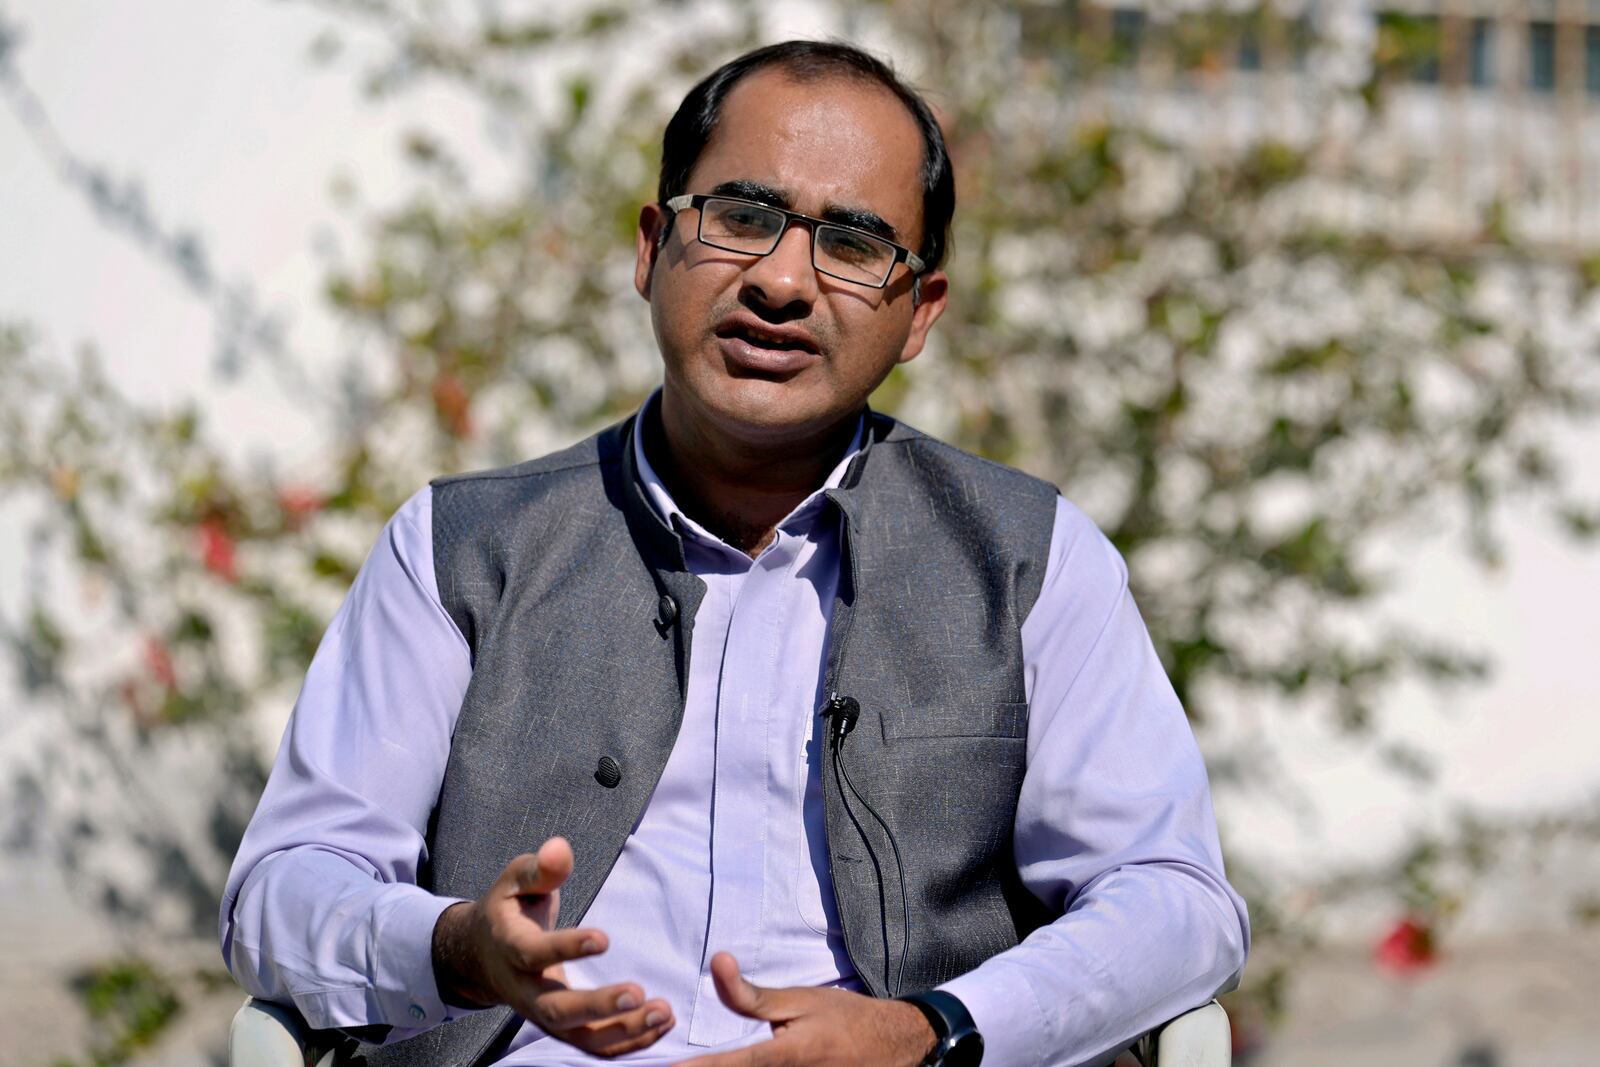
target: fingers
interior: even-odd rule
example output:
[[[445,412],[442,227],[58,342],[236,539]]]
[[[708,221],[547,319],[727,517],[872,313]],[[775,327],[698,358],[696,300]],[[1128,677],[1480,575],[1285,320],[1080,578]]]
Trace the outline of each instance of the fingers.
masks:
[[[534,924],[509,925],[504,934],[505,950],[514,966],[519,970],[537,974],[568,961],[604,953],[609,945],[609,939],[603,931],[591,928],[550,931]]]
[[[728,1007],[739,1015],[752,1018],[764,1018],[760,1013],[763,991],[746,980],[739,971],[737,961],[730,953],[719,952],[712,958],[711,967],[714,984],[720,1000]]]
[[[593,990],[549,989],[530,999],[530,1018],[546,1031],[558,1032],[625,1017],[637,1016],[642,1030],[646,1014],[664,1015],[671,1013],[663,1000],[651,1001],[647,1009],[642,988],[635,983],[622,983]]]
[[[569,844],[562,837],[548,839],[535,853],[523,853],[512,859],[497,878],[494,889],[498,895],[541,895],[554,892],[570,877],[574,864],[574,858]]]
[[[720,1000],[731,1010],[742,1016],[776,1023],[789,1021],[799,1015],[795,999],[788,990],[777,990],[760,987],[750,982],[741,975],[736,959],[729,953],[720,951],[712,958],[711,967],[714,984]]]
[[[619,1056],[654,1044],[675,1025],[671,1006],[664,1000],[645,1000],[645,992],[632,982],[589,990],[562,989],[543,981],[540,987],[512,1000],[512,1008],[552,1037],[598,1056]]]
[[[536,855],[538,862],[538,877],[534,884],[521,890],[524,892],[543,893],[552,892],[566,882],[574,869],[575,859],[570,845],[563,837],[553,837],[542,844]]]
[[[525,1004],[512,1006],[555,1038],[597,1055],[614,1056],[651,1045],[671,1029],[675,1022],[670,1005],[661,999],[645,1001],[642,990],[637,984],[625,983],[594,990],[552,990],[530,997]]]
[[[664,1022],[636,1033],[632,1032],[631,1025],[627,1027],[608,1025],[585,1028],[581,1031],[561,1035],[561,1039],[596,1056],[612,1057],[644,1048],[653,1044],[671,1030],[676,1023],[669,1014]]]
[[[516,857],[507,864],[484,900],[485,905],[501,912],[508,906],[514,906],[523,917],[545,929],[552,929],[558,924],[560,888],[572,874],[574,859],[570,846],[564,839],[557,837],[546,841],[536,853],[525,853]]]
[[[525,853],[516,857],[505,867],[497,881],[497,888],[508,894],[521,895],[542,895],[554,892],[570,877],[575,862],[570,845],[563,838],[555,837],[544,842],[536,853]]]

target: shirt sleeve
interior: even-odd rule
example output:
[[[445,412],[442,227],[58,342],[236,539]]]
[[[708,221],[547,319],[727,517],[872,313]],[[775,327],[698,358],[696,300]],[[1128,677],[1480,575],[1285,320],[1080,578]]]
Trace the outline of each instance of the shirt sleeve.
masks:
[[[293,1004],[313,1028],[391,1027],[386,1040],[399,1040],[462,1013],[442,1004],[432,971],[432,931],[439,914],[455,900],[434,896],[415,884],[426,853],[424,835],[445,771],[453,728],[471,672],[469,648],[438,599],[431,538],[431,489],[424,488],[402,507],[386,526],[318,647],[288,724],[264,791],[229,874],[219,919],[223,957],[236,980],[254,997]]]
[[[1182,708],[1159,661],[1128,589],[1126,565],[1086,515],[1060,499],[1041,596],[1021,629],[1030,705],[1026,771],[1013,832],[1016,862],[1026,888],[1064,914],[1023,941],[942,987],[965,1003],[986,1043],[984,1064],[1005,1067],[1102,1063],[1147,1031],[1236,984],[1249,948],[1246,906],[1225,879],[1205,768]]]

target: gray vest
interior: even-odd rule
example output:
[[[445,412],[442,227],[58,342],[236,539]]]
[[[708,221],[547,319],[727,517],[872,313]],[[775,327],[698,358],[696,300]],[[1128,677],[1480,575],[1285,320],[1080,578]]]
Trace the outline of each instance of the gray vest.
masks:
[[[975,967],[1053,916],[1019,884],[1011,851],[1013,819],[1024,771],[1027,722],[1020,629],[1041,588],[1053,528],[1056,490],[1046,483],[963,452],[873,413],[864,447],[829,498],[845,519],[824,689],[854,722],[842,740],[832,737],[822,775],[830,871],[847,951],[862,983],[877,997],[927,989]],[[428,861],[418,881],[436,893],[477,898],[511,858],[558,834],[572,842],[577,868],[562,892],[561,926],[579,924],[644,810],[673,746],[682,717],[694,620],[705,585],[686,569],[681,540],[649,504],[636,474],[630,419],[560,453],[501,470],[444,478],[434,482],[433,541],[440,598],[472,649],[473,668],[428,834]],[[368,1064],[467,1067],[498,1055],[519,1021],[500,1008],[472,1015],[392,1046],[361,1049]]]

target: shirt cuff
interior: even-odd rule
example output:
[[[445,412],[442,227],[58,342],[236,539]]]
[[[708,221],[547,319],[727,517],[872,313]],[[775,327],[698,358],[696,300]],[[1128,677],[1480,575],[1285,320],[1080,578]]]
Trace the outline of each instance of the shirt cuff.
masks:
[[[418,887],[398,885],[380,907],[372,928],[374,941],[368,954],[373,966],[372,991],[378,1016],[391,1026],[412,1031],[425,1029],[470,1013],[474,1009],[456,1008],[443,1004],[433,969],[432,944],[434,927],[443,911],[459,902],[460,898],[436,896]]]
[[[992,960],[938,987],[959,999],[967,1010],[984,1042],[983,1067],[1033,1067],[1044,1062],[1042,1050],[1056,1048],[1062,1005],[1054,1006],[1056,1010],[1047,1014],[1021,968],[1005,966],[997,960]]]

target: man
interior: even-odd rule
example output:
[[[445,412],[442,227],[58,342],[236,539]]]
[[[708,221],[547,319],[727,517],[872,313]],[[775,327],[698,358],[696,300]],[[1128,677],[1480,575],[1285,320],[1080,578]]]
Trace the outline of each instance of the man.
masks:
[[[646,1064],[967,1064],[1016,1064],[1100,1062],[1144,1031],[1236,982],[1249,941],[1243,905],[1224,880],[1203,766],[1128,593],[1124,565],[1103,537],[1049,485],[959,452],[866,409],[866,398],[895,365],[916,357],[948,298],[940,263],[955,193],[942,137],[926,105],[877,61],[844,45],[792,42],[739,57],[692,90],[665,132],[659,201],[640,211],[636,276],[665,362],[664,385],[636,417],[564,452],[510,469],[438,480],[391,521],[318,651],[222,902],[223,955],[250,993],[295,1004],[311,1025],[360,1035],[369,1064],[580,1064],[615,1055]]]

